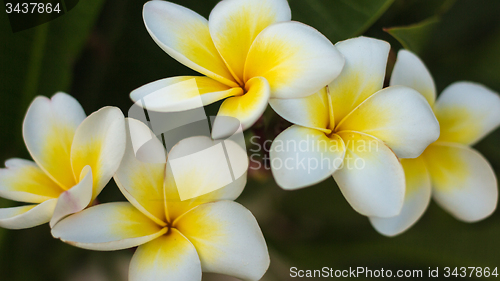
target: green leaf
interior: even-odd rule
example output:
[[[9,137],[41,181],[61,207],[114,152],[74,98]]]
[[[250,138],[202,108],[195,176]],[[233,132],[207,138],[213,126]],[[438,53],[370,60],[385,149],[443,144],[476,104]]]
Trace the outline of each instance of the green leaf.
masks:
[[[435,0],[430,2],[413,1],[415,2],[405,6],[405,3],[399,2],[397,3],[401,6],[398,10],[398,17],[406,19],[410,18],[412,14],[418,14],[415,10],[419,8],[421,9],[420,13],[426,15],[423,20],[419,19],[412,22],[418,22],[411,24],[404,23],[399,26],[388,28],[384,28],[384,30],[394,37],[404,48],[420,55],[425,51],[429,41],[433,39],[434,33],[441,21],[441,18],[453,7],[457,0]],[[398,4],[393,6],[397,8]]]
[[[347,39],[361,34],[365,31],[387,10],[394,0],[296,0],[288,0],[292,10],[292,18],[310,25],[316,28],[333,42]]]
[[[404,27],[396,27],[385,29],[385,30],[401,43],[404,48],[413,52],[419,54],[427,44],[436,26],[438,25],[439,21],[438,17],[433,17],[419,23],[412,25]]]
[[[0,44],[0,76],[3,83],[0,83],[0,96],[2,100],[0,104],[0,129],[7,137],[0,138],[0,147],[2,147],[1,159],[15,155],[19,156],[20,152],[24,151],[21,133],[21,126],[24,115],[30,103],[35,96],[40,95],[50,96],[59,91],[67,91],[71,83],[74,64],[78,58],[85,44],[91,29],[95,22],[103,4],[104,0],[88,0],[82,1],[75,8],[64,15],[52,21],[24,31],[13,33],[10,28],[6,13],[0,13],[0,36],[4,44]]]

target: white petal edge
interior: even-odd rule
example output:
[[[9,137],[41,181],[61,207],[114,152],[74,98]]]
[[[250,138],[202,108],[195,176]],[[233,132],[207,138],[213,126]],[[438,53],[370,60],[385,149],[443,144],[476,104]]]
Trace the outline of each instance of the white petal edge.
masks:
[[[245,65],[244,80],[247,81],[254,77],[262,76],[269,82],[272,98],[300,98],[314,94],[331,82],[341,73],[345,61],[342,55],[328,39],[314,28],[298,22],[291,21],[273,24],[262,31],[256,38],[249,51]]]
[[[337,124],[357,106],[373,94],[382,89],[386,70],[387,61],[390,50],[390,44],[385,41],[361,36],[336,43],[335,46],[345,58],[345,64],[339,76],[328,85],[332,102],[333,111],[335,119],[335,124]]]
[[[433,106],[436,99],[436,87],[433,79],[429,71],[421,59],[413,53],[407,50],[402,49],[398,53],[396,62],[393,69],[390,81],[390,85],[400,85],[409,87],[417,91],[424,96],[430,105]]]
[[[86,166],[82,171],[79,183],[70,189],[64,192],[59,196],[57,204],[50,222],[50,227],[52,228],[62,219],[67,216],[81,211],[87,207],[91,203],[92,195],[92,184],[93,180],[92,173],[90,166]]]
[[[269,100],[269,104],[276,113],[289,122],[302,126],[323,131],[327,133],[331,132],[331,127],[330,120],[333,119],[333,112],[331,112],[330,100],[325,86],[321,91],[307,97],[294,99],[277,99],[273,98]]]
[[[169,154],[166,175],[166,191],[167,203],[178,198],[179,200],[196,204],[207,202],[222,200],[233,200],[237,198],[243,190],[246,183],[247,171],[249,163],[248,157],[245,150],[236,142],[228,139],[222,141],[218,140],[213,140],[208,137],[199,136],[185,139],[181,141],[173,147]],[[192,176],[195,173],[196,177]]]
[[[439,138],[440,128],[438,121],[427,101],[417,92],[409,87],[401,86],[390,86],[379,91],[367,99],[356,108],[337,125],[337,131],[348,130],[353,130],[368,134],[381,140],[395,152],[398,157],[403,158],[414,158],[419,156],[428,146]]]
[[[74,134],[77,128],[86,117],[85,113],[78,101],[69,95],[59,92],[54,95],[51,99],[41,96],[36,97],[31,104],[26,114],[23,124],[23,137],[29,152],[36,163],[43,170],[56,182],[64,189],[67,189],[74,185],[74,179],[71,174],[71,166],[69,156],[69,148],[73,139]],[[50,149],[55,155],[47,155],[47,146],[51,146]],[[54,156],[61,157],[69,157],[66,159],[53,159]],[[62,152],[63,155],[56,155]],[[58,138],[53,138],[55,134]]]
[[[22,229],[34,227],[45,223],[49,222],[52,215],[56,206],[57,199],[51,199],[36,205],[7,208],[0,209],[0,227],[11,229]]]
[[[180,5],[166,1],[149,1],[144,4],[143,11],[143,17],[146,28],[153,39],[163,50],[173,58],[192,69],[210,77],[226,85],[233,87],[238,87],[226,65],[214,45],[209,31],[208,22],[205,18],[193,11]]]
[[[93,113],[83,121],[76,131],[71,150],[71,160],[74,176],[79,177],[85,166],[89,165],[92,169],[93,185],[93,192],[92,199],[95,199],[110,180],[117,170],[124,155],[126,143],[126,136],[124,115],[119,108],[107,106]]]
[[[272,143],[270,151],[270,157],[272,173],[278,185],[286,190],[293,190],[310,186],[320,182],[328,178],[342,165],[345,153],[345,145],[341,138],[337,136],[332,139],[328,138],[324,132],[296,125],[293,125],[280,134],[276,138]]]
[[[139,159],[133,148],[133,139],[147,139],[152,138],[149,142],[153,145],[144,148],[148,151],[141,150],[149,155],[163,157],[166,162],[166,152],[162,144],[151,131],[147,125],[135,119],[130,118],[126,118],[126,122],[128,126],[127,135],[127,147],[123,158],[121,164],[114,177],[116,183],[122,193],[132,205],[152,220],[161,225],[166,225],[165,208],[165,202],[163,186],[165,174],[165,163],[156,163],[144,162]]]
[[[210,78],[201,76],[179,76],[158,80],[139,87],[130,93],[131,99],[139,106],[150,110],[162,112],[175,112],[188,110],[205,106],[228,97],[243,94],[241,87],[231,88]]]
[[[97,205],[63,219],[52,228],[52,235],[62,241],[74,246],[85,249],[101,251],[112,251],[130,248],[144,244],[166,233],[167,229],[159,226],[139,211],[128,202],[116,202]]]
[[[432,145],[424,154],[426,163],[430,173],[433,186],[432,196],[439,205],[458,219],[467,222],[475,222],[484,219],[489,216],[495,211],[498,201],[498,184],[496,176],[492,168],[486,159],[480,153],[473,149],[459,144],[454,144],[453,143]],[[451,153],[460,158],[454,159],[450,157],[447,161],[453,161],[452,165],[456,168],[465,164],[467,166],[454,170],[450,170],[445,167],[441,166],[447,178],[444,182],[435,176],[436,169],[439,169],[435,164],[440,164],[433,161],[433,148],[450,149],[448,153]]]
[[[228,1],[220,1],[212,10],[209,17],[209,27],[210,33],[215,45],[234,77],[240,84],[242,83],[244,67],[248,52],[254,40],[260,32],[273,23],[291,20],[291,10],[286,0],[232,0]]]
[[[342,132],[341,136],[347,148],[343,167],[335,172],[333,176],[345,198],[356,211],[365,216],[388,217],[392,217],[399,214],[403,206],[405,190],[405,180],[404,171],[397,157],[392,150],[381,141],[371,136],[365,134],[353,132]],[[364,144],[365,148],[361,149],[361,144]]]
[[[18,158],[13,158],[6,160],[5,165],[6,168],[0,169],[0,197],[16,201],[31,203],[41,203],[50,199],[57,198],[64,190],[40,169],[35,162]]]
[[[442,127],[441,132],[440,140],[446,142],[458,142],[467,145],[473,145],[482,139],[491,132],[500,126],[500,98],[499,94],[481,84],[462,81],[453,83],[443,91],[436,102],[434,109],[437,117]]]
[[[200,260],[195,248],[188,239],[183,236],[178,230],[172,229],[170,233],[157,238],[143,245],[139,246],[134,254],[130,264],[129,277],[129,281],[155,281],[164,280],[187,281],[201,281],[202,275]]]
[[[220,202],[202,204],[182,216],[175,222],[177,229],[193,243],[199,255],[203,271],[223,274],[246,280],[260,280],[269,267],[270,260],[265,240],[256,220],[250,211],[239,204],[231,201],[218,201]]]
[[[430,177],[425,166],[425,164],[421,158],[414,159],[402,159],[403,168],[405,169],[406,185],[405,200],[400,214],[394,217],[386,218],[370,217],[370,222],[375,229],[381,234],[392,237],[402,233],[415,224],[423,214],[429,205],[431,197],[431,184]],[[419,165],[415,169],[413,165]],[[415,161],[418,163],[407,163]]]

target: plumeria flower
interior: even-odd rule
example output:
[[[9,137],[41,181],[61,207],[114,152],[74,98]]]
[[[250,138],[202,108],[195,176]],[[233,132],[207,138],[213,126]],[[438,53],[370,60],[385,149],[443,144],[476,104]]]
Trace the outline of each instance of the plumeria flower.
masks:
[[[23,138],[34,161],[15,158],[5,161],[6,168],[0,170],[0,197],[33,204],[17,207],[0,209],[0,227],[13,229],[30,228],[50,221],[51,227],[67,215],[81,211],[92,203],[117,170],[125,150],[125,126],[123,113],[117,107],[105,107],[87,117],[81,105],[72,97],[63,93],[57,93],[50,99],[40,96],[34,99],[28,110],[23,123]]]
[[[204,165],[205,160],[185,162],[175,166],[176,174],[172,173],[171,159],[178,159],[193,147],[208,148],[214,144],[209,137],[193,137],[182,140],[170,150],[168,163],[148,163],[137,160],[130,140],[121,165],[114,178],[128,202],[116,202],[97,205],[62,220],[52,230],[52,234],[63,241],[78,247],[94,250],[117,250],[139,246],[131,261],[129,272],[129,281],[150,281],[165,280],[194,281],[201,280],[202,271],[229,275],[246,280],[259,280],[269,267],[269,258],[266,244],[261,231],[254,217],[247,209],[232,201],[238,197],[246,183],[246,175],[228,185],[217,190],[192,199],[181,201],[179,186],[193,185],[202,188],[212,185],[218,185],[223,177],[221,165]],[[235,143],[225,140],[232,164],[244,169],[248,168],[248,159],[245,151]],[[144,138],[148,138],[152,133],[146,125],[137,120],[128,118],[129,125],[135,135],[144,132]],[[152,140],[158,144],[150,146],[157,149],[156,155],[165,155],[164,148],[157,138]],[[223,153],[221,159],[211,159],[216,163],[225,163],[226,159]]]
[[[458,219],[467,222],[473,222],[481,220],[487,217],[496,209],[498,194],[497,180],[493,170],[485,158],[478,152],[471,147],[500,125],[500,98],[497,93],[479,84],[468,82],[456,82],[446,88],[436,101],[436,89],[432,76],[421,60],[414,54],[405,50],[400,50],[391,79],[391,85],[405,85],[415,89],[421,93],[432,107],[440,124],[441,132],[439,139],[425,150],[421,156],[415,159],[401,159],[406,177],[406,193],[404,205],[401,214],[392,218],[371,218],[371,223],[380,233],[390,236],[396,235],[404,231],[414,224],[422,215],[428,206],[432,196],[438,204]]]
[[[291,21],[291,12],[287,0],[223,0],[212,10],[208,21],[197,13],[176,4],[164,1],[151,1],[144,4],[143,15],[146,28],[156,43],[173,58],[205,76],[181,76],[158,80],[133,91],[130,96],[135,102],[140,101],[147,96],[147,110],[167,112],[182,111],[206,105],[224,99],[217,116],[227,116],[237,118],[241,123],[244,130],[253,125],[266,109],[269,98],[298,98],[312,95],[338,76],[344,64],[342,56],[328,39],[311,27],[298,22]],[[226,135],[224,125],[217,126],[216,120],[213,134]]]
[[[284,118],[294,124],[283,132],[274,140],[270,150],[272,172],[279,186],[290,191],[318,183],[333,175],[344,196],[354,209],[365,216],[391,217],[399,214],[403,204],[405,185],[404,172],[397,157],[408,158],[419,156],[426,147],[439,137],[439,126],[435,116],[425,99],[416,91],[408,87],[394,86],[382,89],[390,46],[387,42],[370,38],[360,37],[336,43],[336,47],[345,56],[346,64],[340,76],[320,92],[306,98],[282,100],[274,99],[270,103],[274,110]]]

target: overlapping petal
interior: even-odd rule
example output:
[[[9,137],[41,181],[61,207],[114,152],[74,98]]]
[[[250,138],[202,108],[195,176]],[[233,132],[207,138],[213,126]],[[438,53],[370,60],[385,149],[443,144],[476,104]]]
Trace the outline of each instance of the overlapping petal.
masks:
[[[342,165],[345,152],[345,146],[343,141],[338,135],[334,135],[330,138],[320,131],[296,125],[293,125],[276,137],[272,144],[270,153],[272,173],[278,185],[284,189],[292,190],[312,185],[320,182],[329,177]]]
[[[375,138],[361,133],[344,131],[338,134],[342,138],[346,147],[346,153],[344,163],[342,168],[335,172],[333,176],[344,196],[353,208],[360,213],[367,216],[386,217],[391,217],[399,214],[403,205],[405,190],[405,177],[403,169],[396,155],[381,141]]]
[[[36,98],[32,103],[29,108],[23,123],[23,136],[27,147],[31,155],[40,168],[46,172],[55,181],[64,189],[68,189],[75,185],[76,181],[71,168],[70,155],[71,147],[76,129],[85,118],[86,116],[80,104],[72,97],[63,93],[57,93],[50,99],[41,96]]]
[[[308,96],[317,92],[339,75],[344,64],[344,60],[342,56],[328,39],[312,27],[296,22],[280,22],[272,25],[263,30],[256,38],[249,51],[244,69],[244,81],[246,82],[252,78],[260,76],[266,78],[270,85],[272,98],[298,98]]]
[[[417,91],[424,96],[430,105],[433,106],[436,98],[436,89],[434,81],[428,69],[418,56],[409,51],[403,49],[398,52],[398,56],[391,75],[390,85],[400,85],[409,87]]]
[[[254,1],[242,0],[226,0],[218,3],[212,11],[209,18],[209,27],[212,38],[217,49],[233,74],[237,81],[242,85],[244,67],[248,52],[254,40],[260,32],[273,23],[291,20],[291,10],[286,0],[258,0]]]
[[[439,124],[431,108],[425,99],[417,92],[410,88],[402,86],[392,86],[379,91],[373,95],[362,103],[345,118],[337,127],[337,131],[348,130],[352,130],[362,132],[373,136],[383,141],[401,158],[414,158],[419,156],[427,146],[437,140],[439,136]]]
[[[495,174],[489,163],[483,156],[473,149],[462,145],[449,143],[437,143],[430,146],[423,154],[427,166],[430,173],[433,187],[433,197],[439,205],[449,212],[458,219],[468,222],[473,222],[483,219],[488,216],[496,209],[498,197],[498,186]]]
[[[141,134],[147,134],[146,137],[150,137],[152,133],[148,127],[143,123],[135,119],[127,118],[127,124],[130,130],[127,130],[127,147],[123,159],[119,168],[114,177],[115,181],[122,192],[129,202],[151,219],[160,224],[165,224],[166,220],[165,211],[165,203],[163,187],[166,163],[149,163],[141,161],[136,157],[131,140],[130,133]],[[150,151],[151,154],[166,155],[163,147],[159,140],[155,138],[153,141],[157,142],[157,145],[148,147],[149,149],[157,151]]]
[[[210,34],[207,20],[193,11],[179,5],[165,1],[151,1],[144,4],[143,16],[146,27],[148,31],[156,43],[166,52],[172,57],[190,68],[229,86],[234,87],[238,86],[220,55],[215,47]]]
[[[131,92],[130,96],[132,100],[141,106],[150,110],[164,112],[174,112],[187,110],[204,106],[231,96],[235,96],[243,94],[243,90],[239,87],[232,88],[208,77],[198,76],[181,76],[158,80],[145,85]]]
[[[246,174],[248,167],[248,157],[245,150],[231,140],[226,140],[222,142],[214,141],[207,137],[193,137],[183,140],[173,147],[169,154],[165,179],[165,194],[169,220],[173,221],[182,214],[200,204],[222,200],[235,200],[241,193],[246,183]]]
[[[192,242],[196,249],[200,258],[203,271],[224,274],[247,280],[260,280],[266,271],[270,262],[265,241],[257,222],[249,211],[237,203],[230,201],[222,201],[200,205],[182,216],[175,223],[175,227]]]
[[[199,257],[194,246],[179,232],[173,228],[170,233],[153,240],[143,245],[139,246],[131,261],[129,273],[129,281],[152,281],[165,280],[188,281],[196,281],[201,280],[202,271]]]
[[[479,84],[468,82],[456,82],[447,87],[441,94],[436,103],[434,109],[441,126],[441,130],[440,141],[447,142],[455,142],[467,145],[473,145],[500,125],[500,98],[498,94],[487,88]]]
[[[255,77],[248,81],[245,85],[247,92],[243,95],[226,99],[222,104],[216,117],[223,116],[237,118],[241,123],[242,129],[245,130],[252,126],[261,116],[266,109],[270,95],[270,90],[268,82],[263,77]],[[220,136],[227,136],[232,133],[230,127],[226,125],[226,122],[221,122],[224,118],[220,119],[216,118],[213,127],[213,135]]]
[[[11,229],[21,229],[34,227],[48,222],[51,218],[57,203],[57,199],[50,199],[37,205],[32,205],[0,209],[0,227]]]
[[[387,42],[376,39],[364,37],[357,37],[359,38],[349,39],[338,43],[334,46],[342,53],[345,58],[345,65],[341,73],[329,86],[335,118],[335,123],[338,123],[355,108],[365,100],[376,92],[382,89],[390,46]]]
[[[74,177],[79,177],[84,167],[88,165],[92,169],[93,185],[93,193],[92,200],[95,199],[117,170],[124,153],[126,144],[125,121],[121,110],[115,107],[105,107],[88,116],[78,128],[75,134],[71,149],[71,161]]]
[[[50,221],[50,227],[54,227],[55,224],[65,217],[83,210],[91,203],[93,190],[93,180],[92,171],[90,166],[86,166],[82,171],[81,175],[80,175],[78,184],[77,184],[70,189],[64,192],[59,196],[55,210]]]
[[[405,172],[406,186],[404,203],[400,214],[394,217],[386,218],[371,217],[370,221],[373,226],[378,232],[387,236],[394,236],[403,232],[412,226],[422,215],[428,207],[431,197],[431,182],[430,177],[422,157],[419,157],[414,159],[402,159],[401,162]]]
[[[57,198],[64,190],[41,170],[34,162],[28,160],[13,158],[6,161],[5,164],[6,168],[0,170],[0,196],[7,199],[24,202],[33,203],[40,203],[50,199]]]
[[[326,88],[324,88],[316,93],[305,98],[287,99],[270,99],[269,103],[275,112],[288,121],[294,124],[323,131],[326,133],[330,133],[333,126],[330,126],[330,122],[333,117],[333,112],[330,112],[331,108],[329,99],[327,95]]]
[[[148,242],[166,233],[167,229],[161,227],[139,211],[134,206],[127,202],[117,202],[115,203],[108,203],[95,206],[73,215],[59,222],[52,230],[52,235],[67,243],[81,248],[93,250],[116,250],[134,247]]]

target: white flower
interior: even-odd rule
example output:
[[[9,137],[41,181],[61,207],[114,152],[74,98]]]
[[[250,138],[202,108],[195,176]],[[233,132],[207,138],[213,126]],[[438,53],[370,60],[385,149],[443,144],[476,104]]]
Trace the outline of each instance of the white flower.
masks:
[[[65,216],[82,210],[92,203],[117,170],[125,150],[125,129],[124,116],[117,107],[105,107],[87,117],[79,103],[68,94],[58,93],[51,98],[37,97],[30,106],[23,123],[23,136],[27,147],[35,162],[16,158],[5,161],[6,168],[0,170],[0,196],[12,200],[37,204],[18,207],[0,209],[0,227],[16,229],[33,227],[50,221],[51,228]]]
[[[145,4],[143,12],[144,20],[147,30],[158,45],[173,58],[205,76],[181,76],[155,81],[136,90],[131,93],[132,100],[137,101],[146,98],[147,109],[166,112],[189,110],[224,99],[217,116],[228,116],[236,118],[240,121],[244,130],[253,125],[266,109],[269,98],[297,98],[312,95],[338,76],[344,64],[343,58],[330,41],[315,29],[301,23],[291,21],[291,10],[286,0],[222,0],[212,11],[208,20],[187,8],[165,1],[150,1]],[[218,125],[216,120],[213,133],[218,136],[228,135],[223,125]]]
[[[175,180],[170,160],[177,159],[193,148],[211,147],[214,142],[208,137],[193,137],[181,141],[170,151],[168,164],[140,162],[136,157],[130,140],[127,147],[123,161],[115,177],[118,186],[129,202],[120,202],[97,205],[65,219],[58,223],[52,230],[52,234],[63,241],[81,248],[97,250],[116,250],[139,246],[131,261],[129,277],[131,281],[152,281],[163,280],[196,281],[201,280],[202,271],[230,275],[246,280],[259,280],[269,267],[269,258],[266,243],[259,227],[253,215],[241,205],[232,201],[238,197],[246,183],[246,174],[230,184],[220,189],[192,199],[181,201],[177,188],[190,184],[201,189],[211,185],[218,185],[223,174],[219,165],[205,165],[204,159],[176,165]],[[225,141],[231,162],[246,169],[248,165],[248,159],[244,150],[233,142]],[[152,134],[142,122],[128,118],[129,126],[134,129],[134,134],[144,132],[145,139]],[[158,156],[164,154],[163,146],[157,139],[152,140],[158,143],[152,146]],[[222,154],[220,159],[213,159],[215,163],[221,163],[227,160]]]
[[[342,73],[325,89],[314,95],[301,99],[271,100],[270,104],[277,113],[287,120],[295,124],[280,134],[274,141],[270,150],[272,172],[277,182],[282,188],[290,190],[313,185],[333,175],[344,196],[354,209],[365,216],[391,217],[399,214],[403,204],[405,185],[404,173],[397,156],[407,158],[419,156],[426,147],[439,137],[439,128],[437,120],[428,104],[420,94],[411,88],[400,86],[395,86],[382,89],[390,46],[387,42],[365,37],[360,37],[337,43],[336,47],[344,55],[346,63]],[[303,165],[297,164],[301,159],[305,160]]]
[[[436,101],[436,91],[433,78],[421,60],[414,54],[405,50],[400,50],[391,79],[391,85],[404,85],[414,88],[424,96],[432,107],[440,124],[441,134],[438,140],[427,148],[420,157],[413,159],[401,159],[406,177],[406,193],[404,205],[401,214],[392,218],[370,218],[371,223],[380,233],[390,236],[396,235],[404,231],[414,224],[422,215],[426,209],[432,196],[438,204],[458,219],[467,222],[474,222],[488,217],[496,208],[498,197],[497,179],[493,170],[485,158],[470,146],[475,144],[500,125],[500,98],[497,93],[479,84],[468,82],[456,82],[446,88]]]

